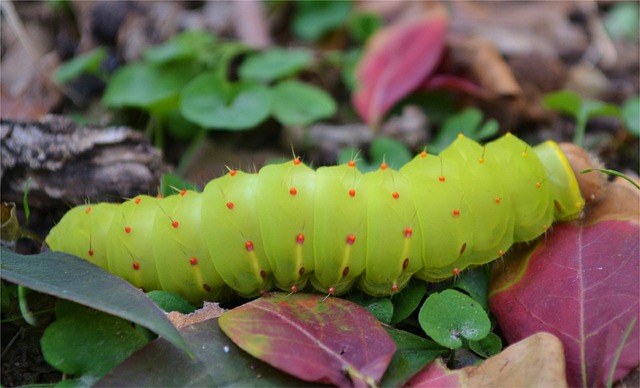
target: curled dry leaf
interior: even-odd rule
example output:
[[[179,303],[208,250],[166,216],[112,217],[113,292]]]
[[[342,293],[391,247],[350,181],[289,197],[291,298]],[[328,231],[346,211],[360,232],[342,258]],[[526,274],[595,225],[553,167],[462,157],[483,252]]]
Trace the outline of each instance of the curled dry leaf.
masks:
[[[574,173],[577,178],[580,190],[587,204],[594,203],[600,200],[605,194],[605,189],[607,182],[607,175],[596,172],[585,174],[581,174],[581,171],[594,168],[603,168],[602,164],[593,158],[583,149],[572,143],[560,143],[559,145],[563,152],[567,157]]]
[[[564,358],[562,344],[558,338],[548,333],[538,333],[508,347],[499,354],[488,359],[478,366],[470,366],[457,370],[449,370],[439,358],[408,382],[408,386],[425,387],[429,386],[468,387],[493,387],[497,386],[528,387],[567,387],[564,366]]]
[[[174,326],[179,329],[186,326],[192,325],[196,323],[201,322],[220,317],[226,310],[220,307],[218,303],[204,302],[203,307],[190,314],[184,314],[174,311],[167,314],[167,318],[171,321]]]

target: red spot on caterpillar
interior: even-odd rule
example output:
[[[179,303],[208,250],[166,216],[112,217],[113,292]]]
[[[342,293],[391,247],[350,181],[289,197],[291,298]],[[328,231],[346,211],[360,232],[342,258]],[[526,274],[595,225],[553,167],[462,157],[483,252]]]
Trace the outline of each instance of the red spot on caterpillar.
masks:
[[[296,165],[300,165],[301,163],[300,157],[296,157],[293,161],[293,164]]]
[[[291,187],[289,191],[290,195],[295,196],[297,193],[297,191],[295,187]]]
[[[347,244],[352,245],[353,245],[356,239],[356,236],[353,234],[349,234],[347,237],[346,242]]]
[[[355,167],[356,164],[354,160],[351,160],[346,164],[350,167]]]
[[[458,268],[453,268],[452,273],[454,276],[458,276],[460,272]]]
[[[383,162],[384,163],[381,163],[380,168],[381,170],[385,170],[389,167],[388,166],[387,164]]]
[[[237,173],[238,172],[234,169],[232,169],[229,171],[229,175],[231,176],[235,176]]]
[[[247,251],[253,251],[254,249],[254,245],[251,241],[247,241],[245,244],[245,247]]]
[[[208,284],[204,283],[203,286],[204,290],[208,292],[212,291],[211,290],[211,288]]]
[[[89,214],[90,213],[92,209],[91,207],[87,207],[85,211],[85,214]]]
[[[438,178],[440,182],[445,182],[445,178],[442,174],[441,176],[438,177],[440,178]]]
[[[501,202],[501,198],[500,197],[496,197],[495,199],[495,203],[498,204]]]
[[[179,226],[179,222],[174,220],[174,221],[171,222],[172,227],[174,228],[178,228]]]
[[[409,264],[409,258],[405,258],[404,262],[403,260],[402,269],[405,271]]]
[[[160,199],[164,198],[163,197],[162,193],[158,193],[156,197],[156,198]]]
[[[131,231],[132,230],[131,227],[127,226],[124,228],[125,233],[129,234]]]
[[[391,288],[392,293],[393,292],[397,292],[399,288],[397,284],[395,283],[394,283]]]
[[[135,260],[132,265],[133,269],[135,270],[139,270],[140,266],[139,262],[135,262]]]
[[[535,188],[540,188],[541,187],[541,183],[540,182],[536,182],[535,186],[537,187]]]
[[[331,295],[333,295],[335,293],[335,289],[334,287],[330,287],[328,290],[328,294]]]
[[[304,234],[301,233],[296,236],[296,243],[301,245],[302,244],[304,243],[305,238]]]
[[[392,196],[394,199],[398,199],[400,196],[401,195],[397,192],[394,192],[393,191]]]
[[[182,196],[186,195],[187,191],[188,190],[182,189],[184,190],[180,190],[180,195]]]
[[[482,164],[484,163],[484,159],[485,158],[481,157],[478,159],[478,163]]]
[[[345,277],[348,275],[349,271],[350,270],[348,266],[344,268],[342,272],[342,276]]]
[[[88,252],[89,256],[93,256],[94,255],[94,251],[90,249]]]
[[[422,151],[420,155],[422,158],[428,157],[426,156],[428,155],[426,151]]]
[[[352,190],[351,188],[348,192],[348,194],[350,197],[354,197],[356,194],[356,190],[352,188]]]
[[[458,209],[454,209],[452,213],[454,217],[458,217],[460,214],[460,210]]]
[[[140,197],[136,197],[134,201],[135,204],[140,204],[141,200],[141,199]]]
[[[227,205],[226,203],[227,208],[231,210],[232,209],[234,208],[234,203],[232,202],[227,202]]]
[[[300,276],[304,275],[305,271],[305,268],[303,267],[302,266],[299,270],[299,275],[302,275]]]
[[[192,266],[196,266],[198,264],[198,260],[194,257],[192,256],[189,260],[189,261]]]
[[[265,271],[263,270],[261,270],[260,273],[261,278],[264,278],[262,279],[266,278],[267,275]]]
[[[298,287],[296,285],[292,285],[290,288],[291,293],[296,293],[298,291]]]
[[[498,253],[499,256],[503,256],[504,255],[504,251],[503,250],[499,250]]]
[[[460,255],[462,255],[466,249],[467,245],[468,244],[464,243],[463,244],[461,247],[460,251]]]
[[[412,235],[412,229],[411,227],[407,227],[406,229],[405,227],[404,233],[405,237],[411,237]]]

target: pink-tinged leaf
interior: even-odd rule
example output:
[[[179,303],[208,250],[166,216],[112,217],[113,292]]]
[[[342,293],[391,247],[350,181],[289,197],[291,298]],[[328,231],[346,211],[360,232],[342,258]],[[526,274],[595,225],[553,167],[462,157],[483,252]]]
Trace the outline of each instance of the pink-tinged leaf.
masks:
[[[615,382],[636,367],[640,361],[640,326],[637,321],[630,333],[626,333],[632,323],[639,315],[640,288],[638,280],[640,274],[638,205],[640,199],[636,189],[626,190],[624,196],[616,196],[621,192],[610,185],[607,200],[614,204],[605,212],[593,209],[588,213],[592,215],[580,225],[570,224],[558,225],[527,255],[520,260],[507,261],[504,268],[496,270],[502,273],[491,286],[490,305],[508,341],[514,342],[540,331],[551,332],[561,339],[565,349],[568,383],[572,386],[585,386],[604,385],[611,379]],[[627,209],[628,215],[620,214],[620,203]]]
[[[448,19],[444,16],[433,16],[419,18],[382,29],[371,39],[356,70],[356,76],[358,87],[353,97],[354,106],[363,120],[372,125],[377,125],[386,112],[396,103],[416,89],[434,72],[440,61],[444,49],[446,33],[448,28]]]
[[[425,368],[408,382],[407,386],[418,387],[522,387],[530,386],[553,387],[561,388],[566,386],[566,379],[564,371],[564,361],[562,344],[558,338],[548,333],[538,333],[508,347],[502,352],[485,360],[482,364],[469,366],[455,370],[448,369],[440,358]]]
[[[220,327],[237,345],[255,357],[273,366],[305,381],[329,383],[340,386],[364,386],[380,381],[396,349],[395,343],[373,316],[360,306],[339,298],[328,298],[318,295],[273,293],[227,312],[219,318]]]
[[[497,94],[489,90],[487,90],[462,77],[451,74],[436,74],[426,80],[421,86],[422,89],[429,90],[445,89],[450,90],[459,91],[479,98],[488,100],[496,96]]]

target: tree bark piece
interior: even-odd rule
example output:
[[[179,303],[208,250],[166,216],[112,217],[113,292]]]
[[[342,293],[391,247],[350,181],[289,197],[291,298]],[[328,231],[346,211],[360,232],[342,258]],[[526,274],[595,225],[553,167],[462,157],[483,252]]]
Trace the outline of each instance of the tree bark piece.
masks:
[[[2,200],[21,203],[27,179],[31,180],[28,194],[29,206],[42,207],[70,206],[89,202],[104,201],[114,202],[143,193],[156,193],[163,169],[161,152],[150,145],[141,133],[126,127],[111,127],[103,128],[79,126],[64,116],[47,115],[40,121],[31,122],[2,119],[0,125],[0,173]]]

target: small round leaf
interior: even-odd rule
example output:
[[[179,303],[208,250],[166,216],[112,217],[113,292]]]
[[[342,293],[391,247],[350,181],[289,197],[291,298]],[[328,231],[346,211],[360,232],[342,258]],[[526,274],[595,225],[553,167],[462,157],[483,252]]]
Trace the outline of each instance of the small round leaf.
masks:
[[[336,103],[329,94],[319,88],[296,81],[291,80],[282,82],[275,86],[272,91],[274,107],[274,115],[279,121],[285,125],[308,125],[320,119],[332,116],[336,110]]]

